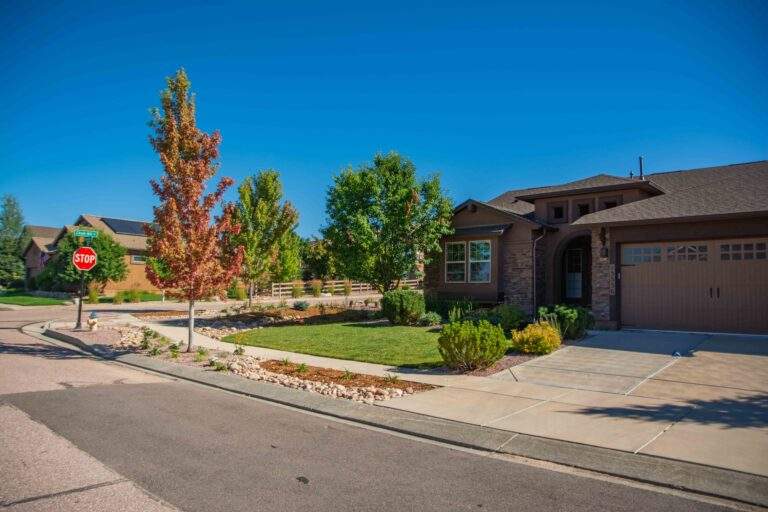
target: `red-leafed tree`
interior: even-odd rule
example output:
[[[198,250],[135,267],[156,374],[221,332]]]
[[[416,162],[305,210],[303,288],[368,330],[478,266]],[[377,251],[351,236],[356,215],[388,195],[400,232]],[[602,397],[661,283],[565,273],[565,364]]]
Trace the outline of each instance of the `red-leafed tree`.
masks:
[[[229,178],[221,178],[214,192],[206,193],[206,184],[218,171],[218,146],[221,140],[220,133],[207,134],[196,127],[194,97],[190,92],[190,83],[184,70],[180,69],[174,76],[167,79],[167,89],[161,93],[161,107],[153,109],[150,125],[155,133],[149,140],[160,158],[165,172],[159,181],[151,180],[153,190],[160,200],[160,205],[154,208],[154,223],[145,227],[148,238],[148,263],[146,270],[149,280],[160,288],[168,290],[171,295],[189,301],[188,342],[187,351],[191,351],[193,343],[195,301],[221,293],[239,272],[242,260],[242,246],[228,251],[228,238],[239,231],[239,226],[232,221],[233,205],[223,205],[220,215],[214,216],[212,212],[219,204],[225,191],[234,182]]]

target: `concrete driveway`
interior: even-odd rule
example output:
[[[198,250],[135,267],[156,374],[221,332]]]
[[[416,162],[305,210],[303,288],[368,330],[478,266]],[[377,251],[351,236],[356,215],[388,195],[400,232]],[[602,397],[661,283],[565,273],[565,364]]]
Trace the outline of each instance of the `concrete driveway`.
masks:
[[[598,333],[578,344],[564,348],[549,356],[538,358],[489,379],[461,380],[453,384],[446,380],[442,388],[381,404],[385,406],[526,434],[693,462],[768,476],[768,337],[620,331]]]
[[[534,359],[493,377],[558,387],[622,394],[628,394],[647,380],[675,363],[679,358],[672,354],[687,355],[708,339],[710,335],[679,333],[657,333],[634,331],[597,332],[578,344],[563,348],[550,355]]]

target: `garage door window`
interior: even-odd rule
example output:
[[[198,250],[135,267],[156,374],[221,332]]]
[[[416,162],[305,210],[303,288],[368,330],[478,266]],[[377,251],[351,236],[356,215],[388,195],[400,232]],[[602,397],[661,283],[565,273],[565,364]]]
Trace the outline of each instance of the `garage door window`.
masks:
[[[628,247],[623,249],[622,254],[622,263],[630,265],[654,262],[661,262],[661,247]]]
[[[667,246],[667,261],[708,261],[708,246],[704,245],[679,245],[675,246]]]
[[[720,247],[720,259],[724,261],[759,260],[766,260],[766,242],[751,242],[747,243],[721,244]]]

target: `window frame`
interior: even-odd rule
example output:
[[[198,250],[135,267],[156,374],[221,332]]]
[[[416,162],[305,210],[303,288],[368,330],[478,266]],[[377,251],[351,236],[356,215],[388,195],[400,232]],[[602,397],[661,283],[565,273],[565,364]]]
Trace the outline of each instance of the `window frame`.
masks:
[[[572,217],[574,220],[586,215],[596,212],[594,198],[590,198],[588,199],[578,200],[573,200]],[[580,206],[586,206],[590,209],[586,214],[581,214],[579,210]]]
[[[468,283],[477,284],[487,284],[493,282],[493,245],[491,239],[484,239],[482,240],[471,240],[467,242],[467,249],[465,255],[467,264],[466,277]],[[488,278],[487,280],[472,280],[472,272],[471,267],[472,263],[488,263],[489,267]],[[470,245],[473,244],[488,243],[488,260],[472,260],[471,251]]]
[[[614,195],[612,196],[603,196],[598,198],[598,209],[595,211],[600,211],[609,209],[617,207],[623,204],[623,195]],[[615,203],[615,206],[607,207],[606,203]]]
[[[463,283],[467,283],[467,262],[468,258],[467,249],[467,241],[446,241],[444,248],[444,281],[446,284]],[[463,273],[463,280],[449,280],[448,275],[448,264],[462,263],[464,268]],[[463,253],[464,257],[463,260],[448,260],[448,254],[449,256],[448,247],[449,245],[459,245],[463,246]]]
[[[136,265],[142,264],[146,264],[147,259],[147,255],[141,255],[131,254],[130,257],[130,263]],[[141,258],[138,261],[137,258]]]
[[[564,224],[569,222],[569,201],[556,201],[554,202],[550,202],[546,204],[547,212],[547,219],[550,224]],[[555,208],[559,208],[558,207],[562,208],[563,214],[562,218],[555,218],[554,213]]]

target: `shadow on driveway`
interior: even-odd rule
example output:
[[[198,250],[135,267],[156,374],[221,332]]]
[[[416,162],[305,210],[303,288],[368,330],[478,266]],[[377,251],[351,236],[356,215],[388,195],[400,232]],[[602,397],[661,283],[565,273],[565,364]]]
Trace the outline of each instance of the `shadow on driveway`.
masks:
[[[675,422],[685,418],[686,422],[690,422],[703,425],[710,425],[728,429],[735,428],[763,428],[768,427],[768,394],[746,394],[735,398],[724,398],[713,400],[690,400],[682,402],[654,405],[642,405],[615,407],[586,407],[580,411],[584,414],[602,417],[627,418],[633,419]]]

